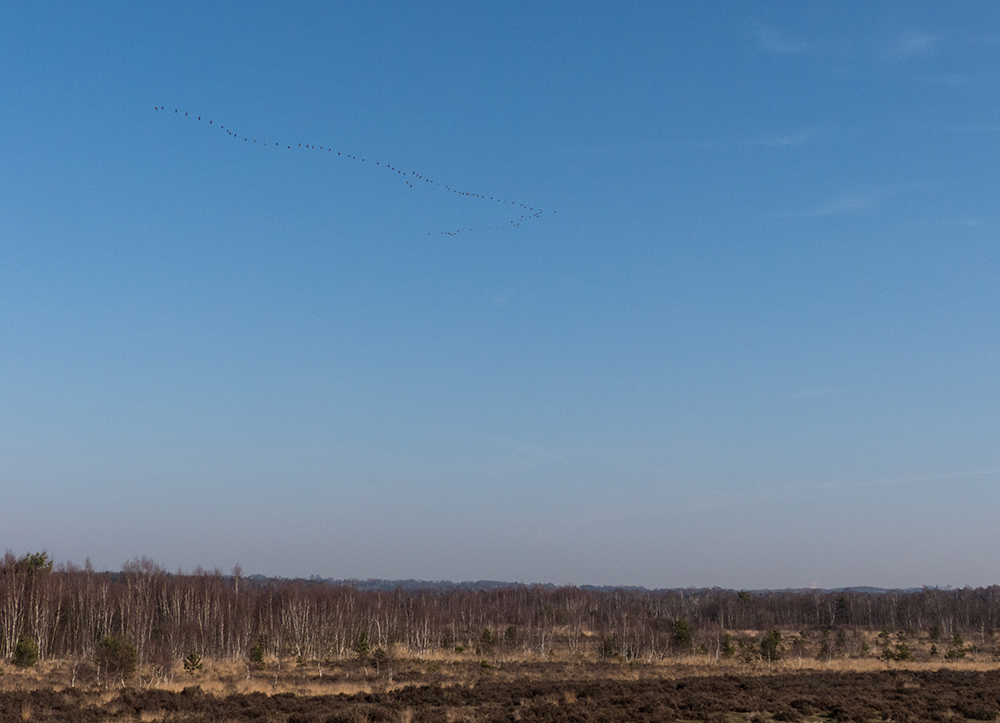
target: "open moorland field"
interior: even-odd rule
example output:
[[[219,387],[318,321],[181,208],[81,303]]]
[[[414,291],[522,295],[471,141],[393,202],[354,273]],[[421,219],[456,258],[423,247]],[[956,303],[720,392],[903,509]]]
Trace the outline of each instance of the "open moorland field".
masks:
[[[1000,711],[1000,671],[993,663],[949,662],[946,667],[929,663],[885,663],[875,660],[837,660],[830,662],[784,660],[776,663],[704,662],[649,663],[618,660],[536,660],[494,664],[457,655],[424,659],[395,657],[378,671],[369,663],[353,660],[336,663],[280,666],[274,659],[261,671],[228,662],[206,660],[196,674],[180,672],[171,680],[134,677],[127,683],[99,684],[86,664],[52,660],[27,670],[10,670],[0,680],[0,721],[123,721],[162,722],[257,721],[279,723],[462,721],[933,721],[996,720]]]
[[[0,721],[260,721],[267,723],[346,721],[482,721],[997,720],[1000,706],[1000,587],[901,591],[769,591],[604,589],[479,583],[468,586],[365,588],[360,584],[242,577],[239,571],[171,575],[146,559],[128,562],[118,574],[54,565],[44,552],[17,558],[9,552],[0,564]]]

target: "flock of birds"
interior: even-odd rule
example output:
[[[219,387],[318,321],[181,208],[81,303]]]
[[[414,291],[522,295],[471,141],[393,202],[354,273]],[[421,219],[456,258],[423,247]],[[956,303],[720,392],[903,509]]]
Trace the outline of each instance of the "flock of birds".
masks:
[[[523,203],[516,201],[455,188],[430,179],[414,171],[405,171],[391,164],[374,161],[375,165],[397,174],[409,188],[414,188],[414,182],[432,184],[437,187],[460,196],[499,204],[504,206],[512,205],[519,216],[502,225],[476,229],[465,227],[450,231],[441,231],[443,235],[454,236],[474,230],[489,231],[519,228],[523,222],[540,217],[544,209],[531,207]],[[284,147],[289,150],[302,148],[333,153],[333,148],[300,143],[295,145],[276,142],[270,143],[264,141],[262,146]],[[226,129],[223,125],[214,126],[214,120],[209,120],[207,124],[224,131],[232,138],[239,140],[242,135],[231,129]],[[337,158],[358,161],[358,156],[337,150]],[[173,114],[178,116],[192,118],[187,111],[181,116],[178,109],[174,109]],[[247,143],[255,143],[259,141],[243,135],[242,140]],[[154,108],[157,112],[162,111],[167,112],[162,105]],[[368,162],[365,157],[361,157],[360,162]],[[202,121],[202,116],[197,116],[197,121]]]

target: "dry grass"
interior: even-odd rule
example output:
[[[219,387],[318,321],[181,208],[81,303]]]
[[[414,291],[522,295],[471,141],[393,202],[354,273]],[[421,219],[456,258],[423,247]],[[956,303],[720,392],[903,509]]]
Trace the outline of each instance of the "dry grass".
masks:
[[[545,653],[520,649],[484,656],[471,651],[457,652],[453,649],[410,650],[397,645],[391,652],[391,672],[378,674],[353,659],[313,661],[298,667],[291,658],[269,659],[262,670],[248,670],[246,662],[205,658],[203,670],[193,677],[183,671],[177,662],[169,670],[143,670],[130,681],[130,686],[179,692],[192,685],[218,697],[239,693],[291,693],[307,696],[384,692],[412,685],[470,686],[484,680],[582,680],[595,679],[629,681],[688,678],[719,675],[756,676],[803,672],[874,672],[888,669],[904,671],[987,671],[1000,669],[1000,664],[984,653],[953,660],[930,656],[934,641],[913,636],[906,638],[915,660],[885,662],[870,655],[850,658],[841,654],[829,661],[816,660],[820,633],[813,632],[810,638],[798,638],[798,631],[783,631],[786,648],[781,660],[768,664],[759,660],[746,664],[736,656],[729,658],[703,654],[626,661],[599,659],[593,643],[573,650],[566,646]],[[90,691],[107,703],[117,692],[101,688],[90,663],[70,660],[46,660],[27,670],[8,666],[0,680],[0,691],[77,688]],[[880,649],[876,633],[867,633],[862,643],[872,652]],[[760,636],[758,631],[733,632],[733,638]],[[27,709],[23,714],[29,721],[33,711]],[[936,641],[941,652],[947,644]],[[152,712],[149,721],[158,720]]]

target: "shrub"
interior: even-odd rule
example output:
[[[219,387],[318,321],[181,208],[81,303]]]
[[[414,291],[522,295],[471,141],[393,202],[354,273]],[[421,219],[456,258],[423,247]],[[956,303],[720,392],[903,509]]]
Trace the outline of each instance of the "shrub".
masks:
[[[725,633],[722,638],[720,648],[721,655],[725,658],[732,658],[735,654],[736,650],[732,642],[732,637],[730,633]]]
[[[776,629],[772,629],[761,640],[760,644],[761,658],[769,662],[780,660],[782,647],[781,649],[782,634]]]
[[[352,648],[361,662],[366,662],[369,654],[370,648],[366,631],[361,631],[356,639],[353,643]]]
[[[265,665],[264,656],[265,658],[265,646],[263,641],[258,641],[258,643],[251,647],[248,653],[249,664],[251,668],[258,669],[263,669]]]
[[[388,669],[389,655],[382,647],[376,647],[372,653],[371,658],[376,670],[376,675]]]
[[[737,646],[739,650],[739,658],[744,664],[749,665],[759,658],[760,651],[754,640],[750,638],[741,637],[737,639]]]
[[[129,678],[135,671],[137,666],[137,653],[135,647],[121,636],[107,636],[97,643],[95,651],[95,662],[99,669],[104,672],[111,679],[119,679],[123,682]]]
[[[692,635],[690,627],[688,623],[685,619],[681,618],[676,620],[674,624],[673,642],[676,647],[686,651],[693,649]]]
[[[612,635],[606,635],[599,644],[598,651],[599,657],[603,659],[613,658],[617,657],[617,648],[614,639]]]
[[[945,658],[949,660],[955,660],[964,658],[966,654],[965,648],[953,648],[948,650],[945,654]]]
[[[816,656],[817,660],[829,662],[834,657],[834,650],[830,635],[830,632],[828,628],[824,628],[819,649]],[[883,631],[883,633],[879,635],[880,641],[883,635],[888,636],[887,632]]]
[[[795,710],[789,707],[782,707],[773,714],[773,720],[791,723],[796,723],[802,720],[802,715]]]
[[[497,635],[491,632],[488,627],[483,629],[480,639],[482,652],[488,652],[497,645],[499,639]]]
[[[26,637],[22,637],[15,646],[11,662],[16,666],[22,668],[28,668],[33,666],[38,662],[39,656],[39,649],[34,640]]]
[[[994,721],[997,715],[997,711],[996,707],[987,703],[977,702],[963,702],[958,705],[958,711],[962,716],[968,720],[979,721]]]
[[[518,641],[518,631],[516,625],[509,625],[504,634],[504,643],[509,646],[516,646]]]
[[[946,652],[945,657],[946,659],[953,660],[964,658],[967,652],[964,646],[964,639],[957,631],[953,637],[951,649]]]
[[[185,671],[193,677],[198,671],[202,670],[203,666],[202,657],[196,652],[192,652],[182,660]]]

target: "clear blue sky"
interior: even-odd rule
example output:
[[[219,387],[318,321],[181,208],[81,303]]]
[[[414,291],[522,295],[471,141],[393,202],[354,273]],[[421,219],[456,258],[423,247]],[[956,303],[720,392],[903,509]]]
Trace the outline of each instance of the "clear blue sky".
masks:
[[[8,1],[0,8],[0,546],[113,569],[142,554],[171,569],[201,566],[282,575],[727,587],[981,585],[1000,582],[1000,247],[1000,5],[993,3],[572,3],[44,3]],[[509,206],[450,192],[444,186],[515,201],[545,212],[512,229]],[[412,189],[384,165],[421,174]]]

